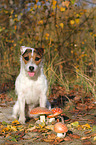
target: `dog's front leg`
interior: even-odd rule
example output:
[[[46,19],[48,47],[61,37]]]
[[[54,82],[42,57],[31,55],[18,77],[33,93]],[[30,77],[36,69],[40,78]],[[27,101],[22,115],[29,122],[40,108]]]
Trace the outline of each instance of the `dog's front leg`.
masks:
[[[42,94],[40,97],[40,101],[39,104],[40,102],[40,107],[46,107],[47,98],[45,94]]]
[[[20,96],[19,97],[18,101],[19,103],[19,122],[23,124],[24,124],[26,119],[25,118],[25,101],[24,97]]]

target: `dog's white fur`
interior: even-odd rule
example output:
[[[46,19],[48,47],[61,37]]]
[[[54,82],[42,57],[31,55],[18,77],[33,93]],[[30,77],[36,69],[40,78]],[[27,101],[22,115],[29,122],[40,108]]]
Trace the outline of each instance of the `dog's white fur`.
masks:
[[[25,64],[22,58],[22,54],[21,56],[21,66],[20,73],[17,78],[15,84],[15,89],[18,96],[17,102],[15,104],[13,108],[13,117],[16,118],[17,118],[19,114],[19,122],[21,123],[25,123],[26,118],[25,117],[25,104],[29,105],[32,108],[36,107],[39,103],[40,107],[46,107],[47,101],[48,103],[46,95],[47,89],[47,80],[43,72],[43,69],[42,60],[39,65],[36,65],[33,61],[31,57],[30,61],[26,64]],[[34,77],[30,77],[27,72],[29,71],[29,66],[34,66],[35,74],[35,76]],[[24,47],[24,45],[21,50],[21,54],[22,53],[22,49],[23,49],[23,54],[24,52],[27,48]],[[50,104],[48,104],[48,105],[50,109]]]

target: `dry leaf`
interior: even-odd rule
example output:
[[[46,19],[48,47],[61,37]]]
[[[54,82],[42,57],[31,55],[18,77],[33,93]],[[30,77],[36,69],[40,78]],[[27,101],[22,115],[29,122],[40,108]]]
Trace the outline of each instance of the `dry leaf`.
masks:
[[[48,139],[51,139],[52,140],[56,138],[56,135],[52,133],[53,134],[48,135]]]
[[[49,125],[44,127],[47,129],[50,130],[54,130],[54,125]]]
[[[73,138],[78,139],[80,138],[80,136],[76,134],[69,134],[69,136]]]
[[[84,134],[88,134],[92,132],[91,131],[88,131],[84,132]]]
[[[83,145],[91,145],[93,144],[89,141],[84,141]]]
[[[81,140],[85,140],[91,138],[91,136],[84,136],[86,137],[82,137]]]
[[[43,139],[43,141],[48,142],[53,142],[55,140],[49,139]]]
[[[71,141],[72,139],[68,136],[67,136],[63,139],[66,141]]]
[[[27,131],[32,131],[37,127],[35,126],[32,127],[27,129]]]

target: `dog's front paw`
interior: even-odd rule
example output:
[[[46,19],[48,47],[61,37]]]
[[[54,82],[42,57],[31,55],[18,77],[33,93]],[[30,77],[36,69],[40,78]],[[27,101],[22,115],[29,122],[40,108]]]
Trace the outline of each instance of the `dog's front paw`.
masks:
[[[12,118],[17,119],[17,116],[13,114],[12,113]]]
[[[25,120],[27,119],[24,118],[19,118],[19,122],[22,124],[25,124]]]

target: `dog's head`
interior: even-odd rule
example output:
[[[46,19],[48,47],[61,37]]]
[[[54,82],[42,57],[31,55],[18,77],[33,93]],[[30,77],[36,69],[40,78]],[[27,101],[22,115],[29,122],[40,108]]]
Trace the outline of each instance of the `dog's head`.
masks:
[[[42,48],[33,48],[22,46],[21,45],[20,51],[21,49],[21,53],[22,59],[25,69],[27,72],[29,76],[30,77],[34,77],[36,73],[40,67],[41,66],[42,58],[44,51],[44,49]]]

